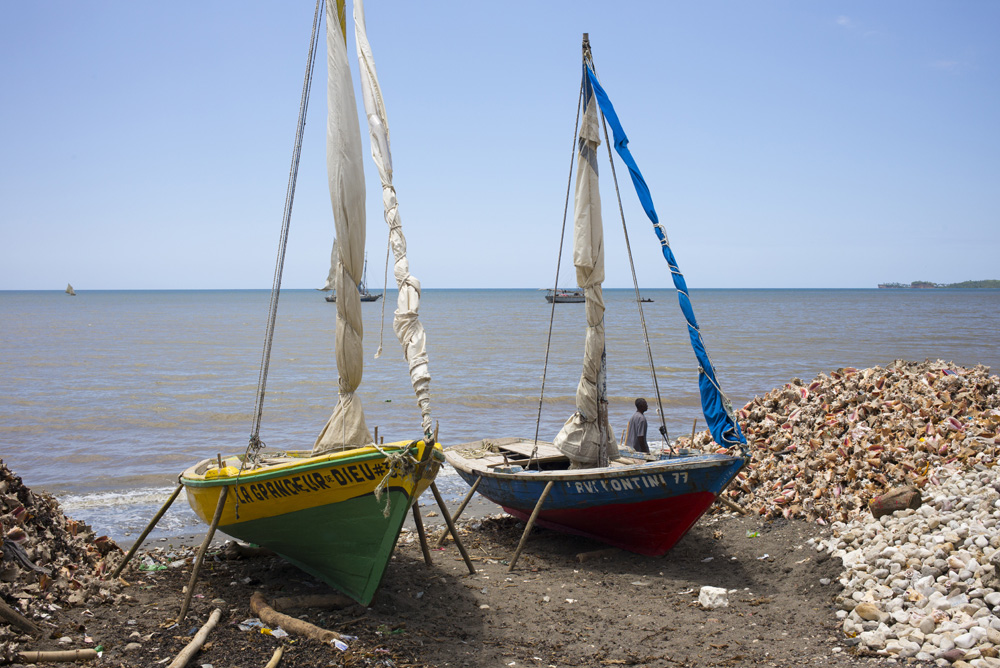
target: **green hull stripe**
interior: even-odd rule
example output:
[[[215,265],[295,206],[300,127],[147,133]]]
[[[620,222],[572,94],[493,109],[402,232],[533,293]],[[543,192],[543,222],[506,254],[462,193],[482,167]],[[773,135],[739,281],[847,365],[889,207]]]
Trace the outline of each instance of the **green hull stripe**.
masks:
[[[239,539],[271,549],[296,566],[322,580],[364,605],[369,604],[379,586],[409,508],[408,497],[399,489],[388,491],[379,502],[370,494],[331,505],[311,508],[279,516],[237,523],[221,528],[224,532]],[[387,500],[390,504],[390,517],[383,517],[383,509]]]

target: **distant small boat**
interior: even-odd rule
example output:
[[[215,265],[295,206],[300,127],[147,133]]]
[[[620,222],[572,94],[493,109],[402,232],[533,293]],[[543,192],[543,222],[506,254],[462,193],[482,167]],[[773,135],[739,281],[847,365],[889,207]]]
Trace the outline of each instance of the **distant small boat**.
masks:
[[[546,292],[546,301],[549,303],[581,303],[585,302],[585,297],[582,289],[560,289],[548,289]]]
[[[76,294],[71,284],[67,284],[67,286],[65,290],[66,294],[67,294],[71,296],[76,296]]]
[[[358,290],[361,302],[375,302],[382,298],[382,293],[371,293],[367,288],[367,260],[365,260],[363,279],[358,285]],[[336,303],[336,292],[330,288],[332,290],[331,294],[326,296],[326,301],[332,303]]]

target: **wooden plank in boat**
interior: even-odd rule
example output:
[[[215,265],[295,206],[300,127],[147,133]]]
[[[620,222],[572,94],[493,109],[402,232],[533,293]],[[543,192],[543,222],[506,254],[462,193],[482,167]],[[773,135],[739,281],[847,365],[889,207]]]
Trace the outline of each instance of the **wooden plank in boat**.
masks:
[[[486,468],[492,468],[505,465],[525,465],[530,462],[533,466],[536,464],[541,465],[549,463],[563,462],[567,460],[566,455],[552,455],[544,457],[537,457],[533,460],[527,457],[516,459],[509,459],[488,464]]]
[[[499,450],[521,455],[526,458],[530,457],[536,446],[532,441],[525,440],[507,444],[500,445]],[[558,457],[563,456],[555,446],[550,443],[537,443],[537,455],[540,457]]]

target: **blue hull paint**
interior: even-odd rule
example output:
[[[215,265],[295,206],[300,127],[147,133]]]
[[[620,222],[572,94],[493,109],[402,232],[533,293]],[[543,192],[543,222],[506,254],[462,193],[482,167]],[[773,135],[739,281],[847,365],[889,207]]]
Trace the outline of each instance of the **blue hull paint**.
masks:
[[[726,455],[692,455],[621,467],[567,471],[529,471],[505,472],[500,467],[482,475],[478,492],[522,520],[530,516],[548,481],[554,484],[537,518],[538,525],[552,529],[585,536],[638,553],[656,556],[664,554],[682,537],[715,500],[746,463],[745,458]],[[483,472],[456,468],[462,478],[471,485]]]

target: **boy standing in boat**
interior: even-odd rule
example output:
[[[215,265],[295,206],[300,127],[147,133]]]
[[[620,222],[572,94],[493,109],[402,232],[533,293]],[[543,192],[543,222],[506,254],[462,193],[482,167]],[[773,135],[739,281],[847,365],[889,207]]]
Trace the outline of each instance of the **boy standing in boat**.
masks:
[[[648,408],[648,404],[644,398],[637,398],[635,401],[636,411],[630,419],[628,424],[625,445],[630,448],[638,452],[649,453],[649,449],[646,438],[647,432],[647,421],[644,415]]]

